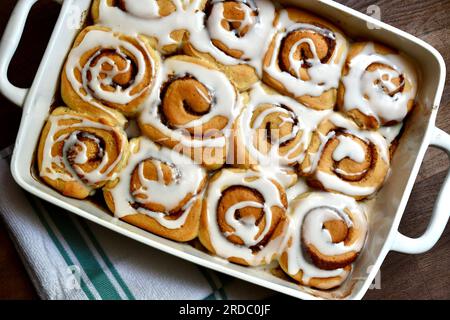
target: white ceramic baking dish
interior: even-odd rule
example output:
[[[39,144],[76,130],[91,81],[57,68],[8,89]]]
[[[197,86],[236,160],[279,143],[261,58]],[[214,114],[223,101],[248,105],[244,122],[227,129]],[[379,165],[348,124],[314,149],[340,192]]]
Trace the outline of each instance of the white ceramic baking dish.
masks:
[[[435,146],[450,153],[450,136],[434,126],[444,86],[446,72],[444,62],[440,54],[428,44],[406,33],[332,1],[302,0],[291,0],[293,4],[310,10],[327,18],[343,28],[350,36],[378,40],[406,52],[416,61],[421,74],[421,81],[418,104],[409,120],[400,144],[392,163],[392,173],[374,203],[370,221],[370,233],[366,247],[356,264],[350,279],[340,288],[325,293],[300,286],[272,275],[264,270],[241,267],[204,253],[189,246],[164,239],[117,220],[90,202],[73,200],[62,196],[33,177],[31,169],[39,136],[58,87],[60,72],[66,56],[91,4],[91,0],[64,0],[59,18],[31,88],[27,89],[17,88],[8,81],[7,74],[8,66],[20,40],[29,11],[38,0],[19,0],[6,29],[0,45],[0,91],[18,106],[23,106],[23,115],[14,151],[11,167],[14,178],[23,188],[37,196],[105,227],[153,247],[203,266],[301,299],[334,298],[361,299],[368,289],[387,254],[390,250],[413,254],[421,253],[431,249],[441,236],[450,215],[450,181],[447,177],[436,201],[431,220],[425,232],[421,237],[414,239],[405,236],[398,232],[398,227],[423,158],[428,146]],[[367,23],[372,24],[378,28],[368,28]]]

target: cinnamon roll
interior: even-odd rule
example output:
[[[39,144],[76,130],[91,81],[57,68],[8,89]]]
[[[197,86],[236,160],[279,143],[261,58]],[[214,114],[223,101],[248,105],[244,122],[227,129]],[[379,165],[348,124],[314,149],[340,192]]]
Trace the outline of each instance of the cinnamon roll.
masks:
[[[199,59],[187,56],[174,56],[165,60],[163,67],[163,73],[160,78],[161,83],[156,87],[148,104],[139,117],[139,124],[143,133],[156,142],[190,156],[198,163],[202,164],[209,169],[218,169],[225,163],[229,132],[233,122],[240,110],[241,103],[235,88],[223,73],[210,63]]]
[[[338,93],[338,105],[341,110],[354,119],[359,126],[366,129],[377,129],[382,125],[389,125],[401,122],[413,107],[417,88],[417,77],[413,66],[407,58],[391,49],[377,43],[367,42],[353,44],[344,67],[341,82]]]
[[[319,110],[332,109],[336,102],[336,95],[342,68],[346,58],[348,45],[345,37],[341,31],[327,21],[306,12],[291,8],[280,10],[275,26],[279,30],[273,38],[264,59],[263,70],[263,81],[280,92],[288,95],[311,108]]]
[[[272,25],[275,17],[275,8],[270,0],[243,0],[227,1],[214,0],[209,1],[205,9],[205,22],[206,28],[200,32],[189,34],[188,40],[183,47],[185,52],[190,55],[207,59],[217,64],[221,69],[236,85],[239,90],[244,91],[257,81],[262,74],[262,59],[272,36],[274,32]]]
[[[132,116],[137,112],[147,98],[155,81],[154,77],[159,66],[159,56],[150,46],[144,37],[133,37],[114,32],[104,27],[92,26],[83,30],[76,39],[73,48],[70,52],[62,72],[61,89],[62,98],[69,108],[90,113],[111,119],[120,124],[124,124],[126,121],[123,115]]]
[[[285,175],[293,175],[292,184],[296,181],[296,173],[292,168],[303,160],[313,132],[322,119],[329,115],[331,111],[318,111],[307,108],[293,99],[278,94],[266,86],[258,84],[250,90],[248,102],[242,112],[236,120],[233,129],[234,145],[233,163],[237,166],[246,168],[257,167],[268,168],[268,172],[275,172],[281,181]],[[292,183],[288,183],[284,186],[288,187]]]
[[[299,167],[300,173],[308,177],[308,182],[311,186],[351,196],[359,200],[373,195],[383,184],[387,175],[390,163],[389,146],[384,137],[379,132],[360,130],[353,121],[337,113],[334,113],[321,122],[314,133],[305,158]]]
[[[128,141],[125,133],[121,127],[115,126],[109,122],[91,115],[80,113],[64,107],[59,107],[54,110],[49,117],[41,135],[37,154],[39,175],[49,185],[64,195],[79,199],[84,199],[100,188],[113,178],[121,167],[128,151]]]
[[[126,164],[114,180],[110,181],[104,188],[104,197],[109,208],[120,219],[163,237],[182,242],[194,239],[198,233],[202,200],[201,196],[206,182],[207,175],[205,170],[200,166],[194,163],[191,159],[172,150],[157,145],[145,137],[141,137],[130,140],[130,155]]]
[[[279,260],[281,268],[290,276],[301,284],[320,289],[331,289],[342,284],[349,274],[352,268],[352,264],[357,258],[364,245],[367,233],[367,220],[364,211],[354,199],[343,195],[321,192],[314,192],[301,195],[291,202],[289,208],[290,223],[287,233],[287,244]]]
[[[203,28],[204,15],[202,11],[207,0],[94,0],[92,8],[92,16],[95,23],[113,28],[122,30],[127,33],[132,34],[138,33],[146,36],[149,40],[153,47],[157,47],[162,53],[167,54],[173,53],[179,49],[186,32],[195,33],[200,32]]]
[[[278,256],[279,250],[285,238],[284,234],[287,223],[287,218],[285,214],[287,203],[285,191],[278,183],[253,170],[223,169],[214,175],[209,183],[203,203],[199,237],[202,244],[211,252],[232,262],[244,265],[255,266],[269,263]]]

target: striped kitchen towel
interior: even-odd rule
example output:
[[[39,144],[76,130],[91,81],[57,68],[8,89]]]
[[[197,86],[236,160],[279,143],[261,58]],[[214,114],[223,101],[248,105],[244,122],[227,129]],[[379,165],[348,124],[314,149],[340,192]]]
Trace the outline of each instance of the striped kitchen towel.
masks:
[[[0,184],[2,188],[0,199],[0,214],[4,221],[41,299],[221,299],[259,299],[271,296],[271,291],[229,277],[195,265],[142,244],[87,221],[35,197],[22,190],[13,180],[9,167],[11,148],[0,152]]]

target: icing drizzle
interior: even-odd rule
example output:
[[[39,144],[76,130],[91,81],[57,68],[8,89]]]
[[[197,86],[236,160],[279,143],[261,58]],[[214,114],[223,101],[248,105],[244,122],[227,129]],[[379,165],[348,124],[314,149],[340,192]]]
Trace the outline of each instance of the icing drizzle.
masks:
[[[347,195],[358,196],[367,196],[372,194],[376,191],[378,186],[358,186],[350,181],[346,181],[337,176],[317,169],[323,151],[328,141],[337,135],[336,131],[331,131],[325,135],[318,131],[315,131],[319,134],[320,142],[320,146],[318,152],[314,153],[309,153],[310,159],[310,166],[306,168],[302,168],[302,171],[307,174],[314,174],[315,178],[322,183],[326,189],[339,191]],[[376,147],[376,151],[384,162],[389,165],[390,161],[389,152],[389,147],[387,142],[382,135],[375,131],[368,131],[362,130],[352,121],[337,113],[333,113],[326,119],[333,123],[338,128],[344,132],[363,140],[364,141],[372,144]],[[365,153],[361,146],[345,135],[339,135],[338,139],[339,143],[338,147],[333,151],[333,160],[339,161],[347,157],[357,162],[363,162],[365,158]],[[336,173],[344,173],[339,171]]]
[[[290,244],[285,250],[288,255],[288,273],[295,276],[299,271],[303,271],[302,278],[302,282],[308,283],[311,278],[328,278],[337,277],[346,278],[347,273],[344,269],[326,270],[321,269],[314,265],[309,258],[305,256],[302,247],[302,239],[307,243],[315,246],[319,252],[329,256],[334,256],[353,251],[358,252],[362,249],[365,241],[367,230],[367,222],[365,214],[362,209],[353,198],[337,194],[321,192],[315,192],[297,198],[291,202],[289,209],[289,213],[291,220],[288,231],[288,236],[290,240]],[[333,243],[329,233],[323,226],[324,222],[333,220],[341,220],[349,227],[357,228],[362,235],[350,245],[343,242]],[[351,217],[347,212],[351,212]],[[302,230],[307,231],[302,234]]]
[[[213,247],[217,254],[225,258],[236,257],[243,259],[250,265],[258,265],[262,263],[268,263],[272,261],[273,257],[279,254],[280,247],[284,239],[283,233],[276,238],[271,240],[257,252],[253,252],[251,247],[257,244],[267,236],[272,223],[266,223],[263,231],[258,236],[258,229],[255,225],[255,221],[250,220],[240,220],[237,218],[236,211],[245,207],[252,207],[261,208],[264,213],[265,222],[272,222],[272,207],[285,208],[280,197],[280,192],[276,186],[270,179],[254,171],[236,171],[224,169],[219,173],[219,177],[211,182],[208,188],[205,202],[206,216],[210,240]],[[250,201],[246,201],[235,204],[228,209],[225,215],[227,223],[234,228],[234,232],[226,234],[222,233],[217,222],[217,217],[218,205],[222,196],[222,192],[232,186],[241,186],[256,190],[261,194],[264,200],[264,204]],[[236,235],[240,236],[245,245],[237,245],[231,242],[226,238],[231,235]]]
[[[130,141],[131,154],[126,165],[122,170],[118,176],[118,183],[112,188],[107,188],[114,200],[115,217],[121,218],[125,216],[139,213],[144,214],[154,219],[163,226],[169,229],[177,229],[183,226],[190,212],[192,206],[202,193],[197,191],[201,188],[202,183],[206,176],[206,172],[191,159],[167,148],[160,147],[147,138],[138,138]],[[158,170],[158,180],[150,180],[146,178],[143,172],[143,162],[150,159]],[[191,196],[190,200],[183,206],[181,215],[175,219],[167,219],[168,212],[179,205],[189,194]],[[140,188],[132,193],[130,189],[131,177],[136,167],[139,173]],[[138,205],[133,205],[136,203],[144,204],[148,202],[154,202],[165,207],[165,212],[153,211]],[[161,163],[165,163],[169,164],[172,182],[168,184],[164,183]]]
[[[150,90],[152,81],[141,88],[146,76],[150,72],[150,79],[154,78],[155,66],[153,59],[147,49],[145,44],[138,38],[133,39],[140,46],[137,46],[126,40],[118,34],[109,31],[97,29],[91,29],[85,35],[81,42],[76,47],[72,49],[68,56],[65,68],[67,78],[76,94],[84,101],[113,116],[114,116],[108,106],[115,104],[126,105]],[[134,73],[134,77],[127,87],[114,83],[114,79],[122,76],[129,72]],[[105,50],[109,50],[114,54],[126,61],[125,68],[118,68],[115,60],[107,56],[101,55]],[[88,52],[93,52],[87,61],[82,65],[81,61]],[[134,69],[129,54],[133,59]],[[149,71],[148,62],[151,66]]]
[[[140,123],[145,124],[149,124],[155,127],[165,135],[179,142],[186,147],[225,147],[229,129],[240,110],[241,106],[240,98],[237,94],[233,86],[225,75],[219,71],[207,68],[201,65],[175,59],[167,59],[161,69],[161,75],[157,77],[157,82],[154,90],[139,118]],[[200,117],[186,124],[175,126],[174,128],[167,126],[161,116],[160,109],[161,100],[160,91],[162,84],[171,79],[182,78],[186,76],[191,76],[207,87],[214,97],[212,106],[208,112]],[[196,128],[218,116],[230,119],[224,129],[220,130],[221,136],[214,135],[200,139],[194,139],[185,133],[187,128]],[[202,131],[197,134],[202,135]]]
[[[291,20],[286,9],[280,12],[278,23],[276,27],[279,31],[274,38],[274,49],[269,64],[264,66],[264,71],[273,78],[282,84],[286,89],[297,97],[306,95],[313,96],[320,96],[327,90],[338,87],[341,72],[347,53],[346,38],[340,33],[331,31],[321,27],[306,23],[297,23]],[[317,33],[329,38],[336,43],[335,47],[328,63],[323,63],[319,57],[313,40],[308,38],[304,38],[298,41],[290,48],[289,57],[290,64],[296,75],[295,77],[290,73],[280,69],[278,59],[283,39],[296,30],[301,30],[313,33]],[[307,43],[314,57],[306,60],[307,61],[294,59],[294,54],[303,43]],[[309,80],[303,80],[299,75],[300,69],[307,63],[308,69]]]
[[[376,52],[374,43],[368,43],[361,52],[350,60],[349,65],[349,73],[341,79],[346,89],[345,92],[343,109],[348,111],[356,108],[364,114],[373,116],[380,121],[380,117],[384,122],[395,121],[402,121],[408,112],[408,102],[415,97],[416,93],[417,81],[415,72],[413,67],[404,56],[396,54],[390,54],[384,55]],[[409,90],[398,90],[398,86],[391,81],[396,78],[403,78],[403,82],[399,85],[404,88],[406,80],[411,87]],[[366,70],[373,64],[382,64],[390,68],[378,68],[373,71]],[[396,92],[390,95],[385,92]]]
[[[77,181],[85,185],[93,190],[98,183],[105,182],[115,177],[115,169],[122,159],[127,142],[126,136],[122,129],[102,124],[85,118],[86,117],[71,115],[51,115],[48,120],[50,128],[46,138],[43,150],[40,174],[42,177],[46,177],[52,180],[73,181]],[[89,131],[89,128],[111,132],[115,136],[120,137],[119,153],[112,163],[108,155],[102,147],[99,138]],[[98,156],[101,160],[100,164],[91,171],[85,172],[80,165],[87,163],[88,159],[87,152],[88,148],[85,143],[79,138],[87,138],[96,143],[100,150]],[[62,155],[52,155],[53,145],[63,142]],[[73,149],[75,145],[77,148],[77,153],[72,159],[73,166],[69,161],[68,150]]]

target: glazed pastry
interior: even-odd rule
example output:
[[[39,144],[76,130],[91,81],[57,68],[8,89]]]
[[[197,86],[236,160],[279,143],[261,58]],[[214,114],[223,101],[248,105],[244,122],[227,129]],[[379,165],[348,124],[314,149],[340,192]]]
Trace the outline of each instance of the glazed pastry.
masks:
[[[67,106],[73,109],[112,119],[117,123],[123,125],[126,121],[122,113],[127,116],[133,116],[139,109],[147,98],[155,81],[154,77],[159,66],[159,56],[150,46],[145,38],[128,36],[113,32],[107,28],[94,26],[83,29],[76,39],[73,48],[70,52],[62,72],[61,89],[62,97]]]
[[[328,22],[309,13],[292,8],[281,10],[275,24],[276,28],[279,30],[273,38],[264,59],[263,81],[270,86],[282,93],[291,96],[308,107],[319,110],[332,109],[336,102],[336,95],[342,68],[346,58],[348,45],[345,37],[342,32]]]
[[[300,284],[320,289],[331,289],[342,284],[350,272],[352,264],[358,256],[364,245],[367,232],[367,220],[363,210],[354,199],[343,195],[321,192],[314,192],[300,195],[290,203],[289,210],[290,219],[287,244],[279,260],[280,265],[283,270]]]
[[[107,184],[104,189],[104,197],[109,208],[118,218],[163,237],[178,241],[188,241],[197,238],[202,200],[201,196],[206,182],[207,175],[205,170],[200,166],[194,163],[191,159],[172,150],[157,145],[145,137],[141,137],[130,140],[130,155],[126,164],[115,179]]]
[[[97,189],[101,188],[105,183],[114,178],[117,172],[121,167],[128,151],[128,141],[125,133],[121,127],[115,126],[104,119],[100,119],[90,115],[83,114],[65,107],[59,107],[54,110],[49,117],[41,135],[37,154],[39,175],[45,182],[64,195],[82,200],[92,194]]]
[[[61,74],[61,96],[67,107],[56,108],[50,115],[43,129],[37,152],[38,173],[44,182],[63,195],[79,199],[90,198],[98,189],[102,191],[106,210],[122,221],[160,237],[189,244],[203,254],[208,252],[217,259],[270,272],[301,286],[319,296],[324,294],[312,289],[330,290],[343,284],[349,276],[367,238],[368,224],[364,200],[372,198],[387,179],[393,154],[398,144],[405,118],[413,107],[417,89],[417,74],[406,56],[382,45],[370,42],[349,43],[344,33],[330,22],[305,11],[267,0],[92,0],[91,14],[94,25],[81,30],[68,56]],[[330,293],[332,297],[341,296],[340,291]]]
[[[353,121],[337,113],[333,113],[320,124],[314,133],[304,161],[300,166],[301,174],[308,176],[310,186],[348,195],[358,199],[363,199],[372,195],[382,186],[388,173],[390,160],[388,144],[382,135],[377,132],[360,130]]]
[[[269,263],[278,256],[280,247],[283,243],[287,220],[285,213],[287,206],[287,201],[285,192],[279,184],[256,171],[235,169],[223,169],[214,175],[211,179],[204,198],[199,236],[201,243],[211,252],[232,262],[244,265],[255,266]]]
[[[218,169],[225,163],[229,131],[235,118],[239,114],[241,104],[236,89],[222,72],[218,71],[214,65],[199,59],[187,56],[174,56],[165,60],[160,81],[156,87],[148,104],[141,114],[139,124],[142,132],[152,140],[189,156],[197,162],[202,164],[209,169]]]
[[[354,119],[359,126],[366,129],[377,129],[382,125],[389,125],[401,122],[413,107],[417,88],[417,77],[413,67],[407,58],[391,49],[379,44],[362,42],[352,45],[344,69],[338,93],[338,105],[341,110]]]
[[[174,53],[180,46],[186,32],[195,34],[203,29],[203,24],[204,14],[201,10],[205,7],[206,0],[94,0],[92,8],[92,16],[95,23],[117,29],[129,34],[139,34],[147,36],[152,46],[157,47],[162,53],[167,54]]]
[[[234,141],[234,152],[229,158],[233,157],[233,163],[237,166],[248,168],[255,167],[268,168],[267,172],[275,172],[282,182],[282,175],[294,175],[294,179],[285,177],[289,183],[283,184],[287,187],[294,183],[296,174],[292,167],[304,160],[305,152],[310,142],[312,133],[323,118],[329,115],[331,111],[318,111],[307,108],[293,99],[285,96],[280,95],[264,85],[256,84],[250,92],[248,101],[240,116],[236,120],[233,133]]]
[[[208,2],[205,11],[205,21],[206,29],[194,34],[190,34],[187,42],[183,47],[186,53],[193,56],[204,58],[217,64],[236,85],[239,90],[246,90],[259,79],[262,73],[262,61],[263,57],[274,31],[272,26],[275,15],[274,5],[268,0],[247,0],[225,1],[215,0]]]

